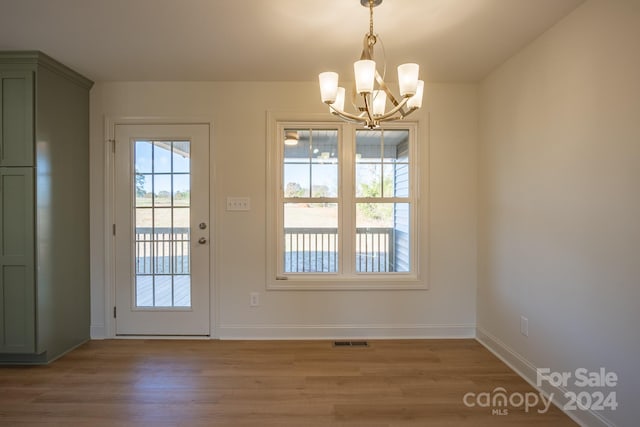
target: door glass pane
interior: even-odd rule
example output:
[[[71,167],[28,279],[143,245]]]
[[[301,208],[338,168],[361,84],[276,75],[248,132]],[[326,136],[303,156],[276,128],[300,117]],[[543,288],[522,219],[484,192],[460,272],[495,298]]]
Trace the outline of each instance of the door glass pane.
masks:
[[[150,141],[144,141],[140,140],[135,142],[135,151],[136,155],[135,168],[135,172],[144,174],[153,172],[153,155],[152,157],[153,143]]]
[[[190,173],[190,145],[189,141],[174,141],[172,146],[173,160],[173,173]]]
[[[136,286],[136,297],[137,305],[143,307],[153,306],[154,297],[153,286],[153,276],[141,274],[137,275]]]
[[[175,275],[174,278],[174,306],[181,307],[191,307],[190,282],[190,275]]]
[[[153,154],[153,173],[172,173],[172,143],[164,141],[154,141]]]
[[[172,306],[172,277],[169,275],[154,275],[155,297],[154,306],[159,307],[168,307]]]
[[[173,178],[172,174],[168,173],[167,174],[163,173],[164,174],[154,174],[153,176],[154,206],[171,206],[172,200],[172,184]]]
[[[153,308],[191,307],[190,252],[190,141],[136,141],[134,154],[135,177],[134,181],[135,207],[135,307]]]
[[[174,206],[189,206],[190,200],[190,175],[187,173],[173,173],[173,202]]]
[[[136,207],[149,206],[152,204],[153,196],[153,175],[136,172],[135,179],[135,195]]]

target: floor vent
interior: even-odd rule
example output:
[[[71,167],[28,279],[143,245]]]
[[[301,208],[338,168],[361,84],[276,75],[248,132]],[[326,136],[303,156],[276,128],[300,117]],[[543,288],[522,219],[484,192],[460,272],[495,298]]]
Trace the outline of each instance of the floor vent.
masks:
[[[369,347],[369,343],[366,341],[334,341],[333,346],[334,347]]]

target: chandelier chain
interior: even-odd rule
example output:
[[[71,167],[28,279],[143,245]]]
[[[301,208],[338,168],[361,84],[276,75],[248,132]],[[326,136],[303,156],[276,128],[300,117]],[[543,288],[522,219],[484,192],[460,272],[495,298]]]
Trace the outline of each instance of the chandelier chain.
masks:
[[[374,36],[374,32],[373,13],[373,6],[374,0],[369,0],[370,20],[370,30],[369,32],[370,36]]]

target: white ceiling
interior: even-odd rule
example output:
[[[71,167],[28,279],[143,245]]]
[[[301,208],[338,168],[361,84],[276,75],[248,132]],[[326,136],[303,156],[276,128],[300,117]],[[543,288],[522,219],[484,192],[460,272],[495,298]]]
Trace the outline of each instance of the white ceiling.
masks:
[[[363,36],[368,30],[368,10],[360,5],[360,0],[0,0],[0,50],[40,50],[96,81],[184,80],[189,81],[313,81],[321,71],[333,70],[350,79],[352,62],[359,58]],[[421,66],[421,77],[432,82],[471,82],[478,81],[580,4],[584,0],[386,0],[374,10],[375,32],[380,34],[384,43],[390,75],[395,76],[395,67],[401,62],[418,62]]]

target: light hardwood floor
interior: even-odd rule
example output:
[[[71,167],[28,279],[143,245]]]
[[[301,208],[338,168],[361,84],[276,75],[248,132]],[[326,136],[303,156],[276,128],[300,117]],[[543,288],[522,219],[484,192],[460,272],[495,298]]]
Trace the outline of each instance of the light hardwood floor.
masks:
[[[498,387],[504,388],[508,394],[534,392],[533,388],[474,340],[418,340],[370,341],[370,348],[333,348],[330,341],[178,341],[156,340],[107,340],[89,342],[48,366],[36,367],[0,367],[0,426],[43,425],[78,426],[341,426],[349,427],[434,426],[565,426],[576,425],[553,405],[543,415],[537,412],[541,405],[526,412],[523,408],[507,407],[508,415],[492,415],[490,407],[466,407],[462,397],[469,392],[491,392]]]

